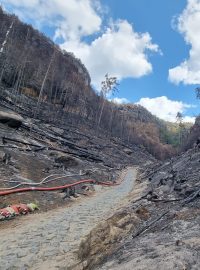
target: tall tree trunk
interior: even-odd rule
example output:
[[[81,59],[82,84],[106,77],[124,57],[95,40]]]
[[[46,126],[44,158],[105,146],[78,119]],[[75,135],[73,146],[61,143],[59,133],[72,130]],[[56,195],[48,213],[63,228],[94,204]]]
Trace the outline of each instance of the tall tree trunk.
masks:
[[[54,51],[51,58],[46,72],[43,80],[39,95],[37,103],[36,108],[34,115],[34,118],[36,118],[37,114],[41,101],[41,99],[43,94],[44,88],[49,72],[50,69],[53,61],[54,60],[55,52],[56,52],[54,49]]]
[[[11,31],[13,27],[14,21],[12,21],[12,22],[6,33],[5,39],[4,40],[1,46],[0,51],[0,57],[3,52],[8,40],[8,35],[9,37],[10,31]]]
[[[101,120],[104,107],[105,103],[105,98],[103,98],[103,100],[100,113],[97,125],[97,131],[100,125]]]

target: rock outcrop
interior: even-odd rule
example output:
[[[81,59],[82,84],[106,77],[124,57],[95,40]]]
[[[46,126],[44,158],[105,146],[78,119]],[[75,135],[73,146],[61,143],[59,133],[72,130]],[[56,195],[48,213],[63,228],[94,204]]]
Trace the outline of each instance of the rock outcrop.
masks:
[[[11,127],[16,128],[20,127],[21,126],[23,122],[23,118],[18,114],[10,110],[4,109],[0,108],[0,123],[6,124]]]

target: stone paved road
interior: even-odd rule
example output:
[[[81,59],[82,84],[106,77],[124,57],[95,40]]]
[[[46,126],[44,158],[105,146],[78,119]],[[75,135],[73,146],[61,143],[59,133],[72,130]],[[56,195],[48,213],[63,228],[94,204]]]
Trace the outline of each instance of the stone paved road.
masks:
[[[30,269],[34,270],[39,269],[45,270],[58,269],[65,269],[73,263],[75,259],[75,252],[80,242],[94,227],[101,220],[108,217],[121,204],[132,189],[136,175],[136,169],[128,169],[124,176],[124,180],[119,186],[111,187],[103,187],[98,186],[95,195],[91,197],[78,200],[70,207],[61,208],[44,213],[41,213],[24,217],[22,222],[15,227],[6,229],[0,231],[0,270],[21,270]]]

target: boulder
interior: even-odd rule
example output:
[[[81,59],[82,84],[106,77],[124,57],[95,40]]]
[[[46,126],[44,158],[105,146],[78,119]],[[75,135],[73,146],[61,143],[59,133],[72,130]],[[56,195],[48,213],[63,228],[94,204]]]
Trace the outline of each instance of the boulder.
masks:
[[[0,107],[0,123],[6,124],[11,127],[16,128],[20,127],[22,125],[23,119],[20,115],[12,111],[6,110],[3,109],[3,111]]]

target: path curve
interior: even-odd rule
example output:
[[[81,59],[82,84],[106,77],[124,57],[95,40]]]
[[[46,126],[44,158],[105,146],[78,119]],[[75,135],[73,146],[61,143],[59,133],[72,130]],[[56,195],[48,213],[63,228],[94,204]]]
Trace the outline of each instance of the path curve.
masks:
[[[98,186],[95,195],[89,198],[85,198],[77,201],[72,206],[53,210],[46,213],[41,213],[25,217],[22,222],[15,227],[6,229],[0,231],[0,270],[13,270],[38,269],[42,270],[61,269],[67,269],[67,267],[74,263],[75,257],[75,252],[83,238],[103,219],[108,218],[113,212],[117,208],[123,204],[125,197],[132,191],[137,171],[133,168],[129,168],[124,176],[124,180],[119,186],[109,187],[102,187]]]

